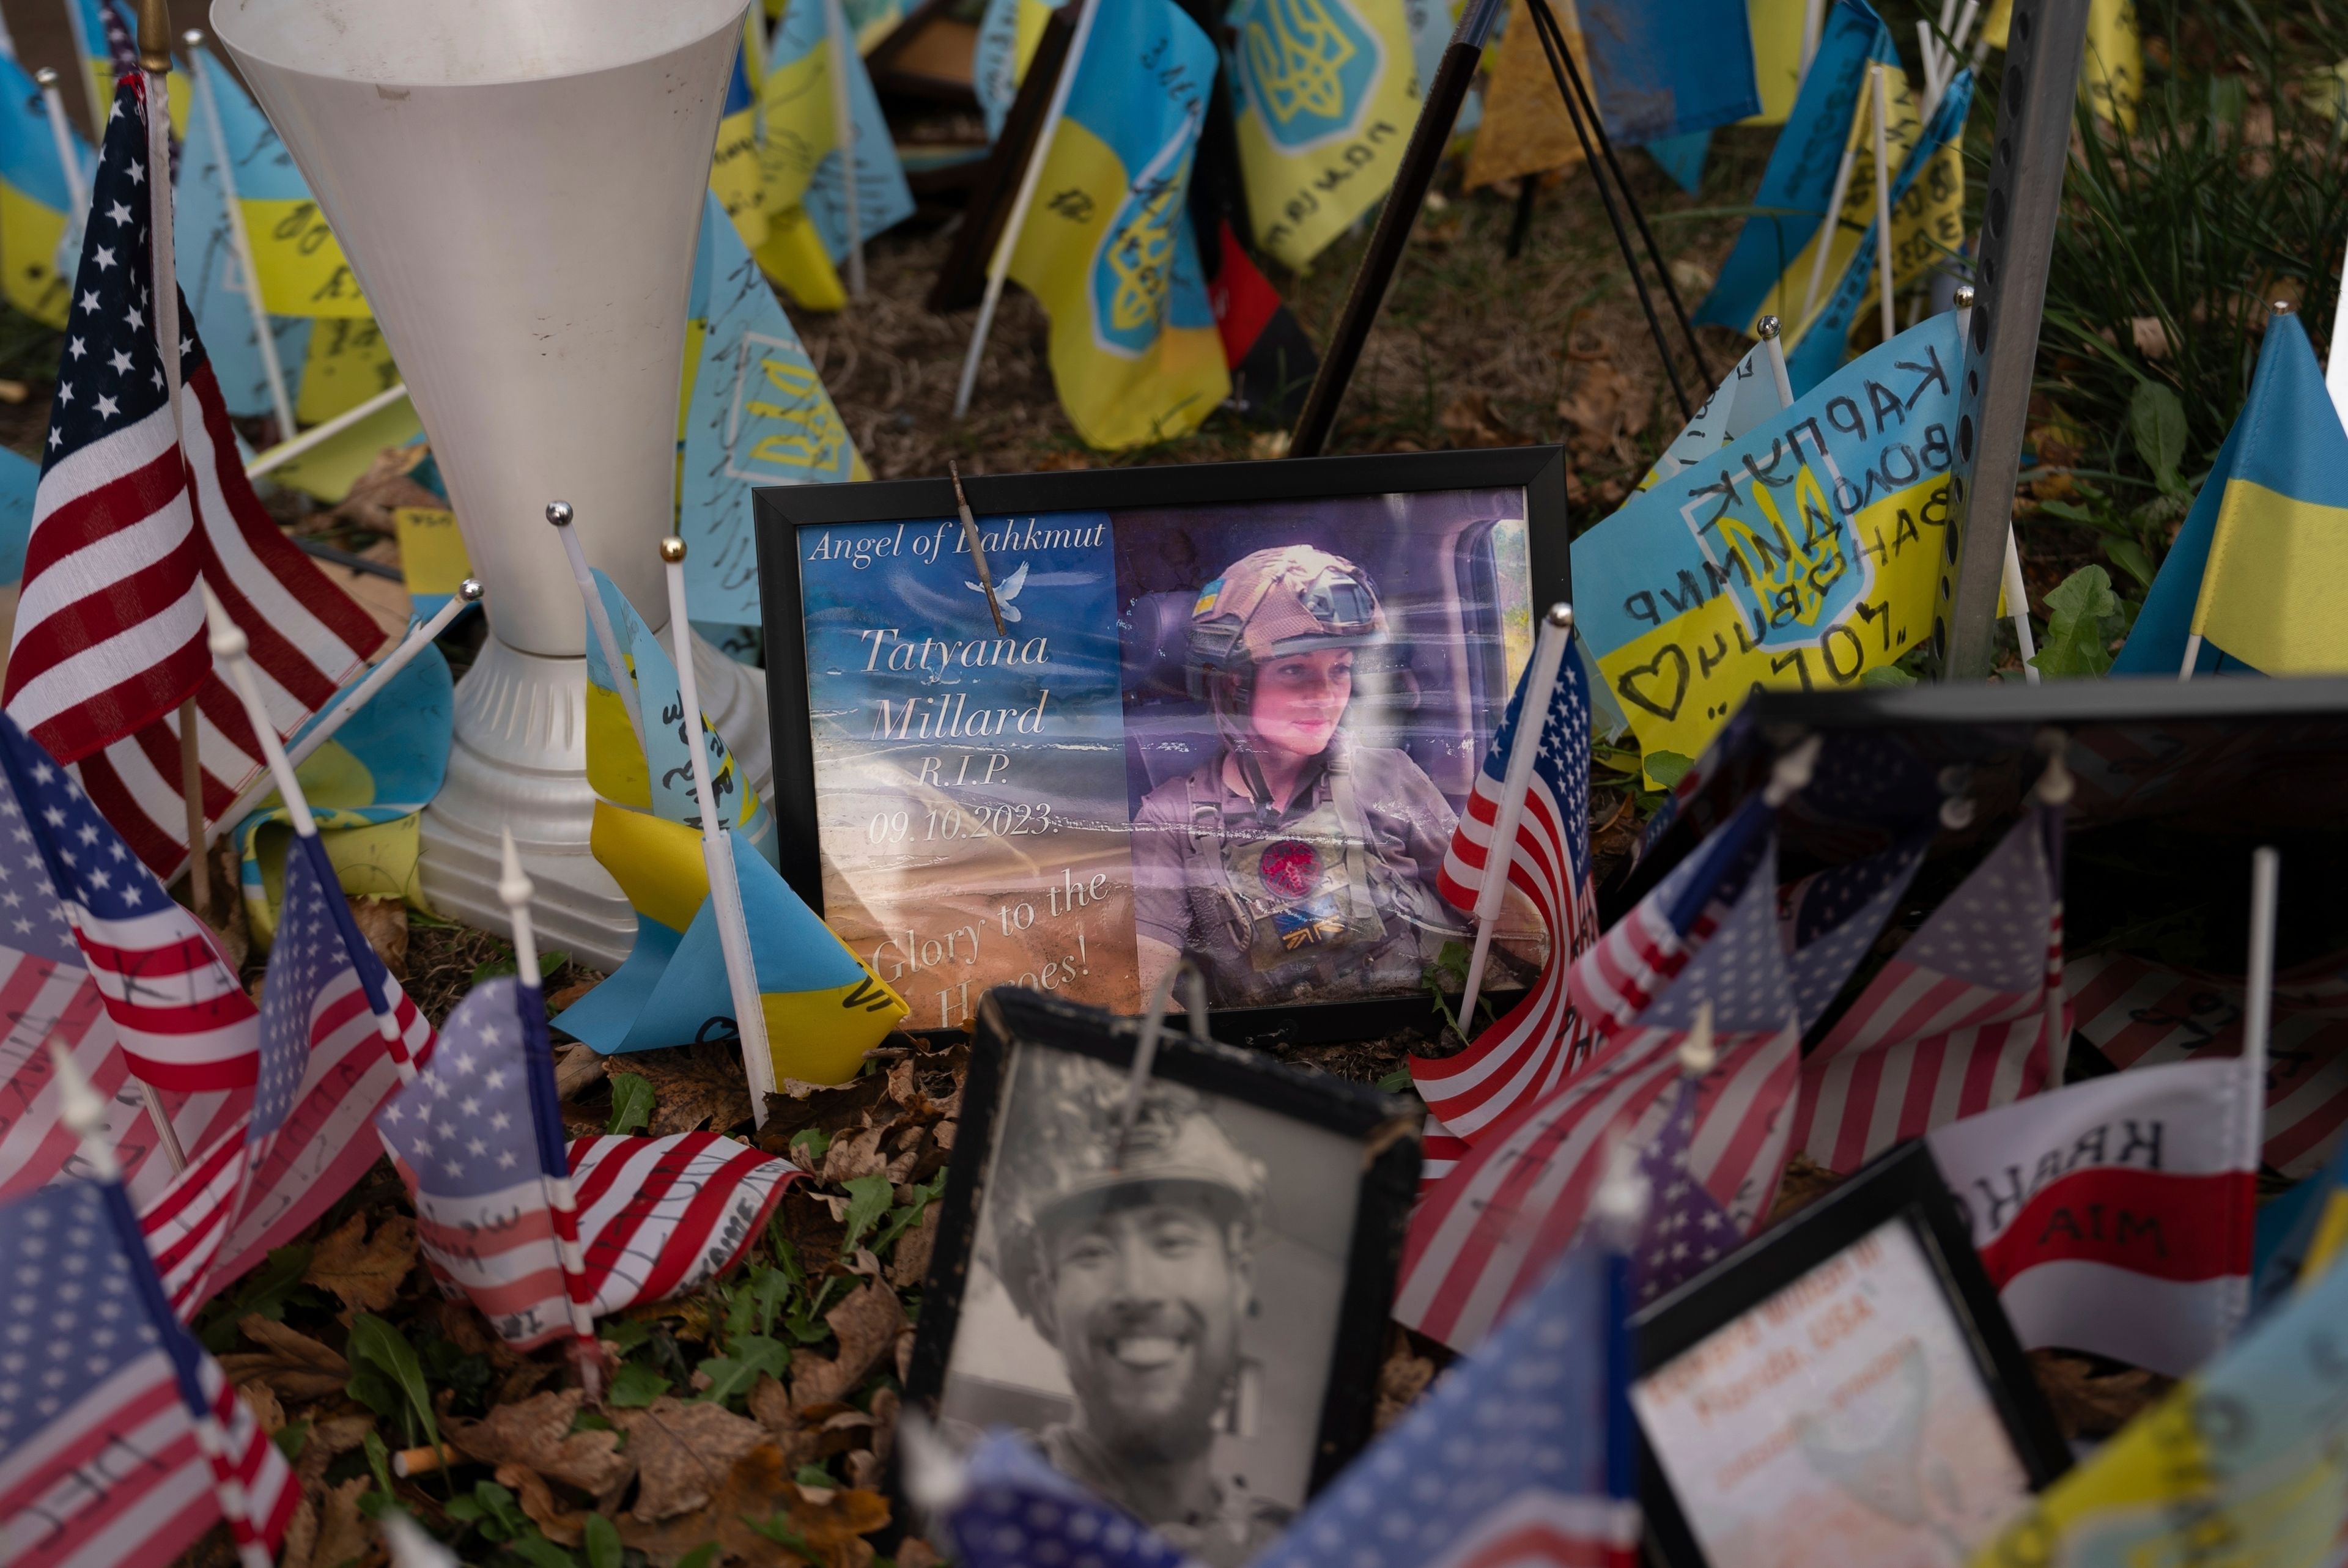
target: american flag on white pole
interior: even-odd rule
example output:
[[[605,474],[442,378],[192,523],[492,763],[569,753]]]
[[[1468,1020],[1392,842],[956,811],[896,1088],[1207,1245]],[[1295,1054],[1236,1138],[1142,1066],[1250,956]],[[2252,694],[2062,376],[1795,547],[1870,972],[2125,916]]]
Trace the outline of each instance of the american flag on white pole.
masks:
[[[1894,1143],[2059,1083],[2071,1027],[2063,990],[2061,875],[2064,808],[2034,799],[2018,824],[1900,949],[1802,1064],[1802,1094],[1793,1135],[1796,1145],[1828,1169],[1848,1173]]]
[[[1509,1012],[1474,1038],[1462,1051],[1446,1058],[1411,1058],[1410,1070],[1417,1091],[1449,1134],[1472,1143],[1510,1111],[1560,1083],[1592,1036],[1568,999],[1568,966],[1597,938],[1597,916],[1589,832],[1591,713],[1586,672],[1567,632],[1565,639],[1551,695],[1544,710],[1514,845],[1506,866],[1509,883],[1529,897],[1550,935],[1548,960],[1530,991]],[[1438,876],[1438,890],[1454,906],[1474,913],[1489,867],[1507,773],[1534,669],[1529,664],[1488,752]]]
[[[798,1173],[788,1163],[716,1132],[699,1132],[654,1138],[594,1134],[572,1140],[567,1152],[577,1192],[585,1284],[597,1317],[686,1293],[733,1266],[759,1234],[786,1185]]]
[[[1409,1231],[1395,1317],[1457,1349],[1472,1348],[1517,1297],[1537,1282],[1575,1240],[1598,1185],[1608,1140],[1661,1122],[1663,1102],[1682,1073],[1678,1052],[1704,1002],[1713,1005],[1717,1061],[1700,1090],[1688,1167],[1745,1235],[1767,1207],[1787,1154],[1787,1105],[1796,1083],[1800,1030],[1776,927],[1774,791],[1755,795],[1616,928],[1686,934],[1704,917],[1703,945],[1673,964],[1645,1003],[1630,1011],[1595,1057],[1561,1085],[1486,1132],[1449,1177],[1425,1194]],[[1594,961],[1614,932],[1581,961]]]
[[[145,79],[136,72],[118,84],[96,179],[26,557],[23,588],[0,703],[60,762],[76,765],[98,804],[145,865],[170,876],[187,856],[177,709],[195,697],[206,817],[218,818],[265,764],[236,696],[212,668],[197,583],[209,583],[250,638],[272,726],[290,735],[357,672],[386,635],[371,617],[306,559],[270,520],[244,477],[217,382],[182,303],[180,416],[175,428],[157,342],[149,224]]]

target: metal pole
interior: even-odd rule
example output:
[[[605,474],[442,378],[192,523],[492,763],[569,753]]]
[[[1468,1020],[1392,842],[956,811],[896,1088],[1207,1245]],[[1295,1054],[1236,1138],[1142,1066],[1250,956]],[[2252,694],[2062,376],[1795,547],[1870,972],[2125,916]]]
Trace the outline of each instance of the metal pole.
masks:
[[[1994,655],[1994,614],[2003,570],[2004,545],[2024,441],[2049,266],[2061,197],[2090,0],[2015,0],[1982,231],[1977,296],[1970,324],[1952,476],[1952,497],[1939,594],[1950,606],[1932,629],[1944,681],[1980,681],[1990,675]]]

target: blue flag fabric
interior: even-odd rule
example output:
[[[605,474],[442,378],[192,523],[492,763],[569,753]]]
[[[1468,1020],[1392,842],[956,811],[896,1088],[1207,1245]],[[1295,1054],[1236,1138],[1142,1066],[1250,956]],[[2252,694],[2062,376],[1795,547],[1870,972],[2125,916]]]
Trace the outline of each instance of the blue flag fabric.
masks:
[[[1676,0],[1663,5],[1649,0],[1579,0],[1577,10],[1590,64],[1591,83],[1607,134],[1618,144],[1639,145],[1737,122],[1761,111],[1746,0]]]
[[[1019,1437],[1007,1430],[990,1430],[967,1460],[967,1491],[945,1517],[962,1568],[1028,1568],[1044,1563],[1086,1563],[1097,1568],[1182,1568],[1192,1563],[1160,1536],[1056,1470]]]
[[[1682,189],[1692,194],[1699,194],[1711,139],[1711,130],[1707,128],[1648,142],[1645,149]]]
[[[1826,15],[1819,45],[1791,114],[1778,136],[1754,200],[1755,215],[1747,220],[1713,291],[1695,313],[1697,322],[1746,330],[1775,286],[1828,218],[1827,209],[1871,60],[1897,65],[1899,56],[1890,30],[1864,0],[1836,0]]]

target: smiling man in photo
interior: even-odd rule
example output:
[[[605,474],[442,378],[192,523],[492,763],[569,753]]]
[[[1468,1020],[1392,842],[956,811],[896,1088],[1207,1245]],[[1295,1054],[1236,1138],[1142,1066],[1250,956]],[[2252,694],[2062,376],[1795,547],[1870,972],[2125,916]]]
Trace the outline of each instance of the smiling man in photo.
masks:
[[[1237,1399],[1241,1327],[1252,1305],[1250,1261],[1263,1198],[1264,1168],[1235,1147],[1196,1094],[1161,1083],[1148,1091],[1120,1154],[1117,1145],[1124,1079],[1091,1062],[1046,1064],[1031,1056],[1018,1075],[996,1173],[1001,1276],[1014,1306],[1058,1351],[1076,1402],[1070,1419],[1045,1429],[1040,1442],[1056,1467],[1134,1514],[1210,1568],[1236,1568],[1277,1535],[1290,1511],[1251,1494],[1241,1477],[1216,1473],[1211,1454],[1220,1419]]]

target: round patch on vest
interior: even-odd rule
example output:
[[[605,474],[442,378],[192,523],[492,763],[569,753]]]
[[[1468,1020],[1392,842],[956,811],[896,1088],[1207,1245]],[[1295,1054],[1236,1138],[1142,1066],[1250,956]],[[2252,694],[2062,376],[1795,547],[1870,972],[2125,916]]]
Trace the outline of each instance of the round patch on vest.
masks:
[[[1320,881],[1320,853],[1314,845],[1303,840],[1284,839],[1267,845],[1260,859],[1260,876],[1267,889],[1281,896],[1299,898],[1317,890]]]

